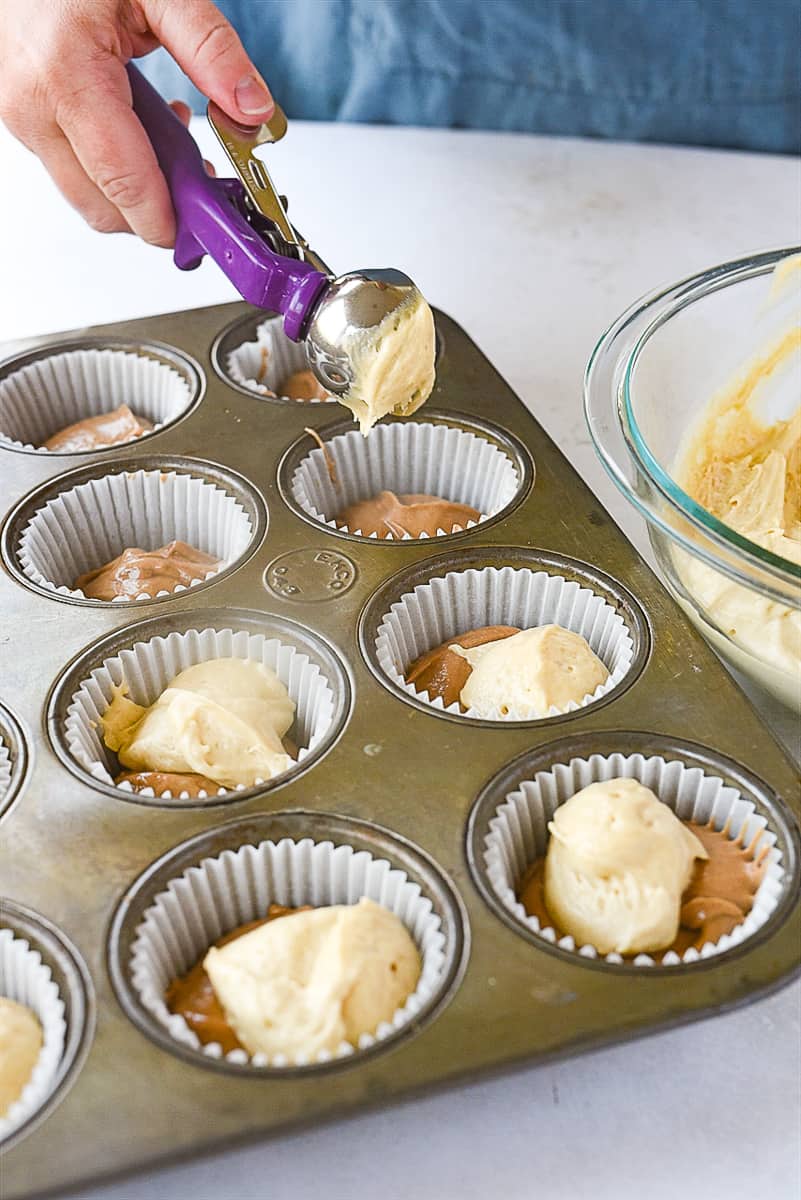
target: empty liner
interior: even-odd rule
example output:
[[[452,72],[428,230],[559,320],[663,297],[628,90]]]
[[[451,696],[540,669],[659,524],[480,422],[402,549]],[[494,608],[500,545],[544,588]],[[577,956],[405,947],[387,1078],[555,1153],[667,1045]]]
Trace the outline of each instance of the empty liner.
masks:
[[[224,1056],[218,1043],[203,1045],[181,1016],[169,1012],[163,996],[170,981],[185,974],[217,939],[236,926],[264,917],[271,902],[290,907],[353,904],[365,896],[391,911],[403,922],[421,954],[422,968],[417,987],[389,1022],[382,1023],[373,1034],[362,1034],[357,1047],[343,1041],[334,1053],[324,1052],[311,1061],[322,1063],[363,1051],[402,1030],[435,996],[446,968],[445,937],[432,903],[403,871],[361,849],[305,838],[297,841],[287,838],[277,842],[265,841],[206,859],[169,883],[144,914],[131,950],[131,978],[142,1005],[176,1041],[207,1057],[260,1067],[306,1065],[309,1060],[257,1055],[250,1057],[245,1050],[234,1050]]]
[[[67,746],[74,759],[95,779],[114,786],[122,794],[132,795],[130,783],[114,784],[113,776],[119,772],[116,757],[103,743],[100,717],[111,702],[114,687],[126,681],[129,697],[138,704],[148,706],[154,703],[175,676],[188,667],[211,659],[237,657],[259,662],[275,671],[296,706],[295,720],[288,734],[299,748],[298,763],[302,761],[322,740],[331,726],[334,712],[334,696],[329,682],[306,654],[276,639],[243,631],[204,629],[155,637],[146,642],[139,642],[106,661],[81,683],[68,708],[64,732]],[[240,785],[235,789],[218,788],[215,797],[246,789]],[[164,800],[186,798],[186,792],[177,797],[166,791],[160,795]],[[150,788],[138,793],[149,797],[155,794]],[[271,781],[259,780],[254,786]]]
[[[522,926],[551,944],[584,957],[619,964],[625,961],[636,967],[653,967],[656,961],[646,953],[627,960],[617,953],[602,955],[591,945],[577,946],[572,936],[559,937],[552,927],[541,928],[538,918],[528,915],[515,894],[527,867],[546,852],[549,835],[547,826],[557,807],[590,783],[630,776],[649,788],[682,819],[706,825],[711,820],[718,831],[727,826],[728,836],[735,840],[744,828],[744,844],[752,847],[754,858],[769,846],[764,877],[745,921],[714,944],[708,943],[699,951],[691,947],[681,957],[672,950],[662,956],[659,965],[672,966],[691,963],[723,953],[746,940],[767,922],[782,896],[784,874],[775,835],[751,801],[745,799],[736,788],[725,785],[719,777],[705,774],[700,768],[654,756],[612,754],[577,758],[540,773],[506,796],[490,822],[483,849],[489,883],[504,906]]]
[[[151,422],[156,430],[178,418],[190,407],[193,395],[189,384],[179,371],[163,361],[127,350],[86,348],[56,353],[34,360],[0,380],[0,442],[15,448],[50,453],[42,444],[52,435],[77,421],[111,411],[125,403],[135,415]]]
[[[635,647],[629,629],[614,607],[589,589],[559,576],[523,568],[483,568],[449,573],[417,587],[393,605],[380,624],[376,641],[377,660],[387,677],[410,697],[428,704],[433,709],[471,719],[499,721],[534,720],[570,712],[600,699],[619,684],[630,668]],[[563,709],[552,707],[546,715],[525,709],[496,710],[484,717],[473,709],[462,710],[458,702],[446,707],[440,697],[432,699],[427,691],[418,692],[404,680],[409,666],[426,651],[473,629],[493,625],[506,625],[526,629],[549,624],[557,624],[584,637],[610,673],[606,681],[578,703],[572,702]]]
[[[73,585],[81,574],[105,565],[131,546],[151,551],[178,539],[221,560],[219,567],[192,581],[191,586],[204,581],[236,561],[247,549],[253,533],[249,517],[237,499],[217,485],[197,477],[173,471],[141,470],[107,475],[79,485],[56,496],[35,512],[20,536],[18,558],[25,575],[37,584],[63,595],[82,598],[84,593]],[[136,597],[118,596],[113,603],[148,597],[146,593]],[[174,592],[187,590],[180,583]],[[171,594],[167,591],[159,591],[159,597]]]
[[[0,995],[15,1001],[32,1010],[41,1025],[43,1036],[43,1045],[30,1078],[19,1098],[0,1120],[0,1142],[31,1117],[45,1102],[52,1092],[57,1081],[58,1069],[63,1056],[66,1034],[65,1006],[49,967],[43,962],[39,951],[32,948],[24,938],[16,937],[9,928],[0,928]]]
[[[295,403],[336,403],[336,397],[332,396],[325,400],[296,401],[281,393],[281,385],[293,373],[310,369],[303,343],[292,342],[283,331],[283,317],[278,316],[265,319],[256,329],[256,340],[243,343],[227,355],[226,366],[230,378],[243,387],[260,394],[286,400]]]
[[[459,427],[406,420],[374,426],[367,439],[355,430],[336,436],[325,442],[325,451],[316,447],[298,464],[291,481],[292,497],[305,513],[323,525],[357,535],[363,532],[336,519],[343,508],[387,490],[400,494],[427,494],[477,509],[483,520],[503,510],[513,499],[520,485],[517,469],[507,454],[487,439]],[[435,536],[444,536],[463,528],[457,524],[449,529],[438,529]],[[333,461],[337,483],[333,483],[325,454]],[[405,534],[402,540],[411,540],[411,535]],[[383,539],[392,541],[392,533]]]

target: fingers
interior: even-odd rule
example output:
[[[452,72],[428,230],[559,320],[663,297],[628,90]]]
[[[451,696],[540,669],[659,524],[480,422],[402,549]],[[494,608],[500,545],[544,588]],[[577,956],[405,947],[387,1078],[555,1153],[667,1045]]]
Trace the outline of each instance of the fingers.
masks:
[[[68,142],[59,130],[54,129],[52,135],[42,139],[36,146],[30,147],[39,157],[61,193],[74,208],[79,211],[90,226],[98,232],[131,232],[131,228],[121,213],[104,195],[87,175]]]
[[[178,100],[169,101],[169,106],[185,127],[188,127],[192,116],[192,111],[189,105],[182,101]]]
[[[56,118],[81,166],[109,203],[117,209],[130,229],[148,242],[162,246],[173,246],[175,235],[175,218],[166,182],[158,165],[153,148],[141,124],[131,108],[130,90],[124,67],[117,59],[108,59],[94,78],[88,72],[83,88],[73,92],[61,102],[56,113]]]
[[[182,101],[178,100],[169,101],[169,106],[185,127],[189,127],[192,115],[192,111],[189,106]],[[216,170],[213,164],[208,160],[204,159],[203,161],[207,172],[211,176],[216,177]]]
[[[151,29],[197,87],[227,112],[229,116],[246,124],[254,124],[269,119],[274,109],[274,104],[268,88],[246,53],[236,32],[211,0],[195,0],[190,4],[176,4],[166,0],[143,0],[142,6]]]

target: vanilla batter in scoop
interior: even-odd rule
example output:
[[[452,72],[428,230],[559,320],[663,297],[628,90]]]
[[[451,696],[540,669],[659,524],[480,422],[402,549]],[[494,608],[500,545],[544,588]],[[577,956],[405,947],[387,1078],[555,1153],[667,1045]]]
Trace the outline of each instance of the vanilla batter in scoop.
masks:
[[[417,410],[430,396],[435,380],[435,331],[433,315],[429,306],[419,291],[415,290],[409,299],[385,317],[375,329],[361,332],[343,347],[349,356],[354,370],[354,382],[340,402],[352,410],[365,436],[380,418],[389,414],[408,416]]]

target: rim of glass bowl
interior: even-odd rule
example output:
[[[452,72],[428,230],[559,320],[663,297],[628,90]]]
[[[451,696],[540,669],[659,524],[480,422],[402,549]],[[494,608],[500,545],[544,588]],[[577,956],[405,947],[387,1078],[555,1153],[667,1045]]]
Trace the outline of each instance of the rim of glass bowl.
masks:
[[[690,553],[739,582],[758,586],[780,602],[798,605],[801,567],[751,542],[718,520],[680,488],[652,456],[632,414],[630,391],[631,374],[648,339],[671,317],[694,302],[732,284],[770,272],[779,260],[801,252],[801,246],[760,252],[707,269],[670,286],[648,294],[636,301],[605,331],[594,348],[585,373],[584,392],[585,417],[596,451],[614,483],[647,521],[661,529]],[[689,524],[703,536],[704,542],[688,536],[684,529]],[[634,466],[635,478],[630,478],[626,468]],[[653,496],[667,502],[667,511]]]

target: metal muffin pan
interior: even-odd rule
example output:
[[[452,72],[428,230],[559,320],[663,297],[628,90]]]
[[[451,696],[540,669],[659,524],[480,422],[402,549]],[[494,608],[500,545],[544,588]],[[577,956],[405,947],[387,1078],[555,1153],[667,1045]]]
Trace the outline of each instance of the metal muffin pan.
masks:
[[[143,433],[131,442],[103,450],[74,453],[58,450],[44,451],[39,447],[7,440],[16,436],[12,431],[3,427],[2,408],[0,404],[0,446],[4,450],[50,458],[75,458],[79,461],[89,455],[93,457],[125,448],[130,452],[132,446],[138,447],[166,429],[174,428],[194,410],[202,398],[204,387],[204,375],[192,357],[155,339],[93,336],[88,335],[49,342],[20,353],[3,356],[0,360],[0,388],[16,374],[40,365],[46,366],[47,360],[77,352],[111,351],[129,355],[167,368],[175,374],[184,386],[184,397],[179,411],[153,431]],[[59,423],[54,413],[45,436],[49,436],[73,422],[77,417],[71,416]],[[147,416],[143,411],[136,413],[136,403],[132,398],[133,411],[139,416]],[[95,411],[106,411],[105,406]]]
[[[399,1041],[412,1036],[442,1010],[456,990],[469,956],[469,933],[459,894],[433,861],[411,843],[371,823],[324,813],[296,811],[259,815],[233,820],[192,838],[160,858],[137,879],[118,905],[109,933],[108,960],[113,985],[120,1002],[132,1021],[160,1046],[191,1063],[212,1070],[241,1075],[273,1075],[279,1078],[340,1069],[352,1060],[333,1059],[326,1063],[276,1068],[251,1066],[208,1057],[175,1041],[143,1006],[130,974],[131,947],[144,912],[158,894],[168,888],[169,883],[207,858],[264,841],[313,839],[352,847],[403,871],[429,901],[441,922],[445,940],[445,964],[437,991],[425,1008],[409,1023],[367,1050],[355,1052],[359,1060],[392,1049]]]
[[[498,808],[522,783],[573,759],[585,760],[594,755],[606,756],[614,752],[675,761],[721,780],[725,786],[734,788],[767,824],[782,858],[783,886],[777,906],[763,926],[738,946],[722,952],[729,956],[746,954],[755,939],[769,938],[771,927],[783,920],[797,898],[800,874],[798,829],[788,808],[759,777],[732,759],[691,741],[652,734],[600,730],[561,738],[535,750],[527,752],[503,767],[480,791],[470,814],[466,837],[466,854],[474,882],[488,904],[502,920],[539,950],[567,956],[574,960],[579,950],[566,950],[531,931],[504,905],[492,884],[485,859],[485,841]],[[667,967],[652,965],[648,971],[661,971],[669,975],[707,969],[713,958],[700,959]],[[610,963],[600,958],[585,958],[584,963],[591,968],[629,973],[638,969],[632,962]]]
[[[191,585],[193,591],[203,588],[239,567],[256,551],[264,536],[267,526],[267,511],[260,493],[241,476],[213,462],[177,456],[151,455],[121,460],[93,462],[91,466],[79,467],[49,479],[22,498],[4,520],[0,534],[0,553],[7,569],[23,585],[62,602],[94,607],[107,606],[110,602],[63,594],[38,582],[26,573],[21,557],[23,535],[34,515],[51,501],[85,484],[100,480],[107,476],[146,471],[185,475],[216,487],[234,499],[243,510],[251,526],[251,535],[246,549],[211,579]],[[166,594],[145,600],[133,599],[125,601],[126,606],[159,603],[172,598]],[[126,547],[119,545],[118,554]]]
[[[66,768],[86,784],[113,799],[142,804],[197,807],[243,800],[275,790],[311,768],[336,742],[348,718],[352,703],[352,688],[348,673],[335,649],[324,639],[295,621],[227,606],[221,610],[196,610],[151,618],[126,626],[95,643],[72,661],[58,677],[48,697],[46,709],[47,734],[52,749]],[[86,681],[106,663],[142,644],[197,630],[232,631],[274,639],[308,659],[325,681],[333,696],[333,710],[327,727],[315,746],[288,771],[267,782],[207,799],[167,800],[126,791],[93,775],[70,748],[67,725],[74,698]],[[120,769],[115,756],[107,750],[104,755],[110,773]],[[170,680],[166,678],[158,695]],[[125,679],[125,665],[120,672]],[[307,748],[298,738],[301,749]]]
[[[31,753],[27,734],[13,711],[0,703],[0,819],[6,813],[25,787],[31,765]]]
[[[500,545],[486,548],[456,550],[420,561],[394,575],[371,596],[360,617],[359,636],[362,653],[379,682],[403,702],[431,715],[462,723],[466,720],[461,715],[435,708],[415,695],[403,691],[384,669],[379,658],[376,645],[382,621],[394,604],[418,586],[450,573],[460,573],[487,567],[501,569],[506,567],[544,573],[574,583],[600,597],[622,620],[633,643],[632,662],[624,677],[602,697],[591,702],[593,710],[616,699],[637,681],[648,660],[651,643],[648,621],[642,608],[629,592],[609,576],[590,565],[565,556],[533,549]],[[563,721],[586,715],[586,706],[571,711],[534,720],[497,722],[487,719],[471,720],[470,725],[479,724],[489,728],[525,727]],[[454,629],[448,637],[464,631]]]
[[[436,393],[418,414],[484,428],[520,451],[536,479],[498,519],[445,539],[385,542],[343,536],[302,516],[286,501],[286,481],[306,425],[326,438],[343,427],[343,414],[330,404],[275,404],[225,383],[211,361],[230,331],[263,318],[242,303],[124,323],[90,331],[87,344],[154,343],[198,367],[198,400],[188,416],[136,444],[92,455],[92,469],[135,455],[140,462],[203,460],[244,479],[267,513],[266,533],[248,558],[200,586],[148,605],[80,605],[25,586],[7,566],[0,576],[4,639],[0,639],[0,695],[31,733],[29,781],[0,826],[0,875],[6,895],[47,915],[81,949],[97,991],[100,1030],[69,1096],[7,1155],[3,1168],[7,1200],[74,1186],[345,1113],[457,1079],[611,1043],[713,1013],[764,994],[786,982],[799,968],[798,825],[797,773],[725,671],[552,442],[459,326],[437,313],[440,352]],[[175,856],[223,844],[235,825],[258,830],[274,821],[276,829],[334,822],[339,836],[416,856],[451,896],[462,937],[442,1004],[388,1046],[311,1072],[212,1071],[146,1036],[125,982],[125,952],[148,886]],[[673,756],[693,753],[760,790],[783,846],[788,875],[782,903],[756,937],[693,968],[632,974],[534,943],[495,909],[471,863],[469,817],[488,785],[525,756],[551,761],[569,752],[564,739],[598,738],[605,752],[651,742]],[[120,790],[92,779],[71,760],[59,730],[74,687],[94,665],[146,635],[237,622],[243,614],[260,627],[288,628],[334,662],[341,685],[339,726],[326,751],[274,786],[233,793],[235,805],[120,802]],[[470,561],[530,564],[577,579],[615,605],[634,635],[635,657],[626,679],[604,699],[571,713],[534,723],[454,721],[400,697],[376,674],[369,633],[399,588],[429,579],[443,564]],[[0,446],[4,510],[87,459],[16,453]],[[42,355],[51,343],[41,339],[15,351]]]
[[[526,498],[534,482],[535,474],[534,464],[524,444],[506,430],[501,430],[488,420],[477,420],[461,416],[458,412],[448,413],[432,408],[427,404],[412,417],[413,421],[445,426],[474,435],[485,440],[504,454],[509,460],[518,478],[518,485],[513,497],[504,507],[481,522],[479,527],[482,532],[502,521]],[[334,528],[313,517],[296,499],[293,490],[293,478],[299,465],[316,446],[316,442],[305,432],[286,451],[278,465],[278,483],[283,501],[294,513],[314,528],[341,539],[373,546],[393,546],[393,540],[378,539]],[[325,426],[324,445],[337,436],[355,429],[353,421],[343,420]],[[433,543],[438,547],[445,541],[474,536],[479,526],[438,536]]]
[[[76,1080],[92,1043],[95,1025],[95,1002],[92,981],[83,959],[75,947],[54,924],[34,911],[11,900],[0,898],[0,929],[10,930],[14,938],[23,939],[49,970],[64,1007],[65,1036],[62,1054],[51,1085],[42,1102],[0,1145],[4,1154],[45,1120],[63,1099]]]

